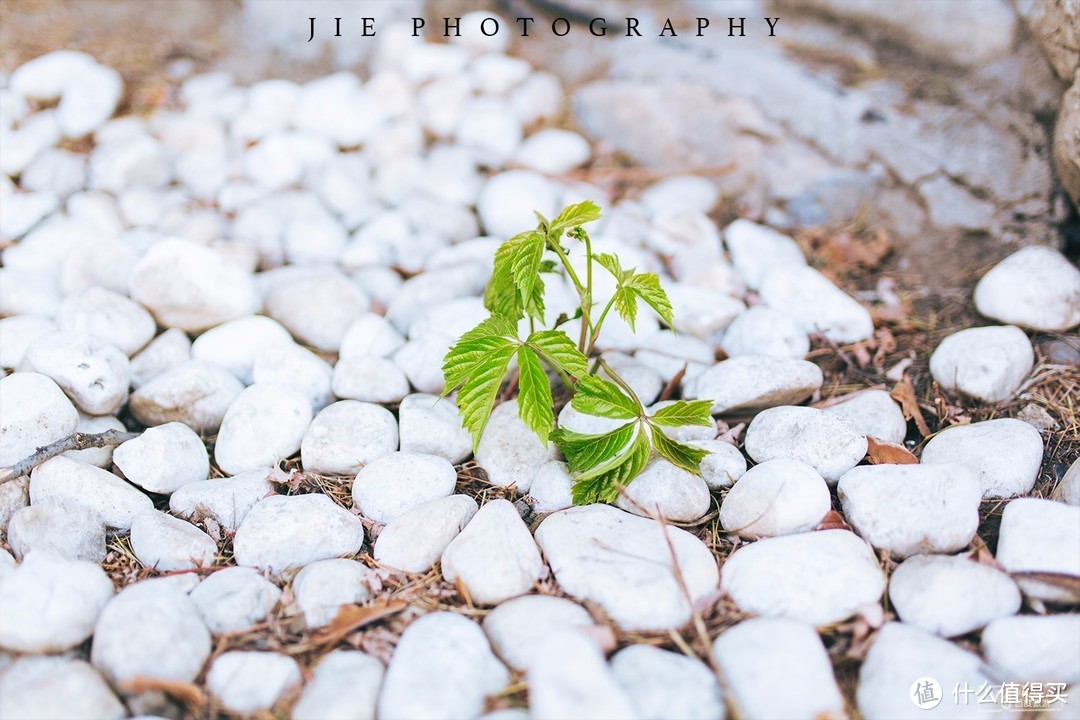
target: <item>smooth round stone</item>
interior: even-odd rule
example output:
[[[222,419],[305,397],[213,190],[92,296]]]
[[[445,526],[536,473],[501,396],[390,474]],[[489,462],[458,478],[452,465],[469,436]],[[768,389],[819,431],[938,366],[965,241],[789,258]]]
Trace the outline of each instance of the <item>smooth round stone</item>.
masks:
[[[499,98],[479,96],[466,100],[454,134],[455,143],[474,152],[479,161],[490,166],[496,166],[504,164],[513,156],[521,142],[523,132],[519,121],[506,101]]]
[[[13,369],[21,365],[27,349],[38,338],[57,329],[56,325],[50,317],[43,315],[15,315],[0,319],[0,335],[5,339],[0,351],[0,367]]]
[[[840,622],[859,612],[861,607],[878,604],[885,589],[885,577],[869,545],[853,533],[837,529],[819,531],[759,540],[736,551],[724,562],[720,578],[721,589],[727,593],[742,611],[761,615],[789,617],[817,626]]]
[[[384,673],[384,666],[378,658],[359,651],[345,650],[334,650],[321,658],[312,673],[312,679],[305,687],[301,696],[291,710],[293,720],[326,720],[331,717],[340,720],[374,720],[379,690]]]
[[[527,671],[544,641],[556,633],[575,629],[584,631],[587,637],[597,637],[588,633],[598,628],[586,609],[568,599],[543,595],[525,595],[501,603],[484,618],[483,627],[498,656],[513,669]]]
[[[26,98],[46,101],[58,99],[67,85],[71,77],[95,63],[94,58],[86,53],[67,50],[61,50],[44,54],[19,66],[10,76],[10,86],[13,91]]]
[[[353,483],[352,494],[355,505],[365,517],[385,525],[408,511],[427,502],[453,494],[457,476],[453,467],[445,458],[417,453],[394,452],[375,459],[360,470]]]
[[[123,530],[129,530],[135,517],[153,507],[152,501],[137,488],[103,469],[61,456],[52,458],[32,470],[29,492],[31,504],[74,504],[95,512],[108,527]]]
[[[401,368],[390,359],[367,356],[354,356],[340,359],[335,367],[332,386],[334,394],[339,397],[373,403],[397,403],[409,393],[409,382]]]
[[[899,405],[883,390],[868,389],[850,394],[837,399],[835,403],[821,408],[823,412],[849,420],[863,435],[896,444],[902,444],[907,434],[907,422]]]
[[[120,684],[137,677],[143,677],[191,683],[201,671],[211,649],[211,636],[196,607],[186,593],[169,585],[142,582],[127,586],[105,606],[94,629],[91,662],[114,683]]]
[[[720,197],[719,189],[711,180],[695,175],[674,175],[647,186],[641,193],[641,202],[652,216],[661,212],[693,212],[708,213],[714,208]]]
[[[30,372],[17,372],[0,379],[0,466],[9,467],[33,454],[38,448],[67,437],[76,430],[79,420],[78,412],[57,384],[50,378],[42,374]]]
[[[834,483],[845,473],[857,465],[866,456],[867,440],[849,421],[814,408],[794,406],[782,406],[764,410],[755,417],[746,430],[744,445],[747,454],[757,462],[779,459],[797,460],[812,466],[828,483]]]
[[[573,506],[572,495],[573,479],[570,474],[566,463],[559,461],[551,461],[541,466],[535,475],[526,500],[531,506],[535,514],[546,514]]]
[[[516,398],[496,406],[478,443],[475,456],[477,464],[487,472],[489,482],[502,487],[515,486],[520,492],[527,492],[538,469],[547,462],[555,458],[555,445],[542,443],[533,431],[519,418]]]
[[[994,403],[1009,399],[1015,394],[1031,371],[1034,363],[1034,352],[1030,341],[1023,331],[1014,326],[992,326],[962,330],[949,335],[938,345],[930,359],[930,370],[935,380],[947,390],[954,390],[982,401]]]
[[[1051,497],[1056,501],[1075,506],[1080,506],[1080,458],[1077,458],[1072,464],[1055,487]]]
[[[786,314],[764,306],[755,306],[748,309],[738,315],[728,326],[721,337],[719,345],[730,357],[745,355],[759,355],[803,359],[809,351],[810,346],[807,334],[797,322]]]
[[[700,468],[703,480],[710,489],[715,490],[729,487],[745,473],[747,468],[746,459],[736,446],[723,440],[711,439],[707,440],[692,440],[687,443],[706,451],[708,455],[701,461]]]
[[[484,504],[457,536],[449,543],[441,558],[441,567],[444,578],[449,582],[461,584],[474,603],[493,605],[528,592],[541,577],[545,568],[543,560],[530,532],[513,504],[504,499],[496,499]]]
[[[821,333],[834,342],[843,343],[860,342],[873,336],[874,328],[870,313],[861,304],[838,288],[827,278],[816,270],[803,266],[787,266],[772,269],[762,279],[759,293],[765,305],[789,315],[798,322],[806,333]]]
[[[477,201],[477,210],[486,234],[507,239],[520,232],[536,226],[536,211],[550,219],[557,213],[558,191],[554,183],[538,173],[526,170],[510,170],[495,175],[484,184]]]
[[[913,684],[917,679],[927,677],[934,679],[941,687],[944,696],[939,706],[945,709],[937,716],[952,718],[971,718],[983,716],[986,705],[978,706],[975,696],[966,708],[953,702],[950,689],[959,687],[975,689],[995,685],[980,657],[946,640],[904,623],[888,622],[880,629],[860,669],[856,698],[858,709],[866,720],[893,720],[899,717],[913,717],[913,710],[924,713],[913,704]]]
[[[97,434],[109,431],[127,432],[127,429],[121,421],[113,415],[95,416],[80,414],[77,432],[89,434]],[[111,468],[114,449],[113,445],[99,448],[88,448],[84,450],[76,450],[66,451],[63,455],[67,457],[94,465],[106,469]]]
[[[358,553],[364,542],[364,526],[358,517],[333,503],[327,496],[318,494],[295,496],[270,496],[260,501],[245,517],[234,537],[234,554],[237,565],[254,567],[276,575],[290,567],[302,567],[318,560]]]
[[[379,534],[373,546],[373,557],[384,566],[410,573],[423,573],[428,571],[440,558],[450,543],[470,521],[478,510],[477,502],[466,495],[452,495],[422,504],[394,518]]]
[[[581,632],[563,630],[552,635],[542,642],[532,660],[528,673],[530,715],[535,717],[602,718],[614,720],[627,720],[638,717],[629,695],[619,683],[594,640],[583,636]]]
[[[130,360],[132,388],[137,389],[163,373],[191,359],[191,342],[184,331],[172,327],[155,338],[142,350]]]
[[[398,409],[401,450],[440,456],[455,464],[464,461],[472,452],[471,436],[462,425],[461,417],[455,402],[451,399],[429,394],[415,393],[402,399]]]
[[[845,716],[845,703],[834,676],[831,660],[814,627],[802,621],[786,618],[765,617],[746,620],[721,633],[714,643],[712,651],[716,664],[720,667],[731,694],[730,701],[744,717],[779,717],[804,720]],[[772,689],[776,678],[783,678],[787,691],[777,694]]]
[[[421,617],[406,628],[397,645],[385,675],[378,702],[377,716],[382,720],[411,720],[418,717],[447,720],[479,716],[483,710],[485,698],[502,690],[509,680],[509,673],[493,653],[479,625],[456,613],[436,612]]]
[[[207,479],[209,472],[209,457],[202,440],[186,425],[176,422],[149,428],[139,436],[118,446],[113,453],[113,461],[128,480],[150,492],[169,494],[188,483]]]
[[[398,424],[391,412],[381,406],[354,400],[342,400],[321,410],[308,427],[301,442],[301,455],[304,469],[309,472],[331,475],[356,475],[366,464],[396,451],[398,442]]]
[[[91,415],[108,415],[117,410],[127,398],[130,381],[130,368],[127,356],[116,347],[86,334],[58,331],[40,337],[28,348],[25,359],[27,369],[49,376],[59,385],[79,409]]]
[[[714,415],[739,411],[749,411],[802,402],[822,386],[823,376],[821,369],[814,363],[802,360],[755,355],[745,355],[722,361],[683,382],[683,399],[709,399],[713,401],[711,410]]]
[[[343,606],[366,602],[370,597],[372,571],[366,566],[354,560],[335,558],[315,561],[304,567],[294,578],[292,586],[296,604],[302,613],[306,624],[310,628],[319,628],[330,624]]]
[[[802,252],[793,239],[771,228],[743,219],[737,219],[724,230],[724,241],[731,255],[733,264],[742,276],[748,287],[758,289],[768,272],[778,267],[790,266],[805,267],[806,261]]]
[[[746,307],[742,301],[730,296],[723,290],[705,286],[667,282],[665,286],[673,307],[674,321],[673,330],[702,338],[709,337],[724,330],[738,315],[745,311]]]
[[[189,360],[157,375],[140,387],[131,395],[129,406],[135,418],[145,425],[159,425],[171,422],[181,422],[197,432],[213,432],[219,428],[228,409],[244,389],[243,384],[224,368],[197,360]]]
[[[83,560],[100,564],[106,555],[105,530],[101,517],[94,511],[80,505],[56,504],[39,504],[20,508],[12,515],[7,528],[7,541],[17,559],[22,559],[33,551],[46,551],[69,560]]]
[[[381,315],[368,312],[362,314],[351,323],[342,339],[339,354],[341,359],[358,356],[389,357],[405,344],[405,339],[391,323]]]
[[[1080,523],[1080,507],[1066,505],[1055,501],[1036,498],[1019,498],[1009,502],[1002,513],[996,559],[1006,571],[1012,573],[1035,572],[1058,573],[1076,576],[1080,575],[1080,546],[1076,542],[1076,529]],[[1076,597],[1064,589],[1027,578],[1016,578],[1025,594],[1038,599],[1056,602],[1072,602]]]
[[[190,592],[189,597],[194,602],[211,633],[218,634],[242,631],[264,620],[283,594],[277,586],[265,579],[255,569],[244,567],[226,567],[211,573]]]
[[[955,637],[980,629],[994,619],[1016,614],[1020,610],[1021,596],[1016,583],[1006,574],[990,566],[977,563],[961,556],[917,555],[904,560],[892,573],[889,584],[889,598],[895,611],[903,622],[944,637]]]
[[[711,504],[709,489],[702,478],[678,467],[660,457],[648,464],[619,495],[616,505],[626,511],[647,517],[655,517],[678,522],[692,522],[702,517],[709,511]]]
[[[57,121],[64,135],[69,138],[80,138],[99,128],[112,116],[123,93],[123,81],[119,72],[103,65],[94,63],[79,66],[65,84],[57,111]]]
[[[860,535],[874,546],[900,558],[916,554],[950,553],[959,551],[968,545],[978,528],[982,489],[976,473],[963,466],[952,464],[936,465],[871,465],[854,468],[843,476],[838,485],[838,496],[842,504],[844,516]]]
[[[0,648],[21,653],[44,653],[65,651],[81,643],[91,635],[100,612],[113,595],[112,583],[100,567],[92,562],[63,559],[46,551],[30,553],[15,570],[0,580]]]
[[[393,360],[400,368],[413,388],[421,393],[441,394],[444,388],[444,377],[441,370],[443,359],[454,340],[452,336],[440,334],[428,334],[417,340],[408,342],[393,354]]]
[[[979,312],[985,316],[1002,322],[1049,332],[1063,332],[1080,323],[1080,272],[1068,259],[1055,249],[1043,246],[1030,246],[1017,251],[990,270],[977,284],[974,293],[974,302]]]
[[[226,368],[247,386],[253,382],[253,368],[255,360],[263,351],[274,347],[293,344],[291,335],[281,324],[268,317],[255,315],[234,319],[212,328],[196,338],[191,347],[192,357]]]
[[[538,131],[526,139],[518,149],[515,155],[516,162],[528,168],[545,174],[554,175],[565,173],[585,163],[591,155],[591,149],[587,140],[577,133],[555,128]]]
[[[535,537],[561,588],[577,598],[598,603],[621,628],[628,631],[678,628],[691,618],[691,610],[686,594],[695,602],[715,591],[718,577],[715,557],[701,541],[681,529],[661,526],[655,521],[639,517],[605,505],[572,508],[549,515],[536,530]],[[678,562],[683,582],[676,581],[672,562]]]
[[[1010,418],[1001,418],[951,427],[933,436],[923,449],[921,460],[923,464],[955,463],[969,468],[978,474],[985,498],[1009,497],[1029,493],[1034,486],[1043,460],[1043,442],[1040,432],[1026,422]]]
[[[1080,614],[1071,613],[1049,616],[1026,616],[1005,617],[993,620],[983,632],[981,643],[984,656],[995,676],[1008,678],[1013,681],[1033,683],[1037,682],[1080,683],[1080,649],[1075,641],[1080,635]]]
[[[734,484],[725,497],[720,509],[720,523],[725,530],[756,537],[769,537],[809,531],[818,525],[831,508],[831,498],[827,484],[811,466],[796,460],[778,459],[764,462],[750,469]]]
[[[156,325],[152,316],[139,304],[122,295],[100,287],[90,287],[66,297],[58,309],[55,319],[58,329],[70,332],[88,334],[116,347],[129,356],[133,355],[145,346],[154,337]]]
[[[234,474],[263,467],[271,467],[300,449],[302,438],[312,420],[312,410],[307,398],[294,389],[280,385],[252,385],[244,390],[229,407],[221,423],[214,450],[216,464],[225,472]]]
[[[167,239],[153,245],[135,267],[130,280],[132,298],[151,311],[160,325],[192,332],[199,332],[235,318],[251,314],[256,310],[257,298],[252,275],[213,250],[197,244],[178,239]]]
[[[645,645],[632,645],[621,650],[612,657],[611,669],[616,679],[629,696],[633,705],[642,716],[672,720],[722,720],[726,713],[721,687],[714,673],[703,663],[680,654]]]
[[[352,280],[337,271],[325,271],[306,277],[302,276],[276,284],[268,293],[265,300],[266,313],[286,327],[298,341],[322,351],[335,352],[340,348],[344,335],[356,317],[370,308],[370,299]]]
[[[155,510],[140,514],[133,520],[131,528],[131,543],[134,554],[144,566],[163,572],[196,569],[213,565],[217,555],[217,544],[205,533],[186,521]]]
[[[172,513],[194,522],[206,518],[212,519],[228,532],[235,532],[248,512],[272,490],[268,478],[268,470],[264,468],[240,474],[232,477],[209,479],[186,484],[170,495],[169,508]]]
[[[298,689],[302,684],[301,669],[294,659],[285,655],[271,652],[243,651],[230,651],[222,654],[213,661],[206,679],[207,688],[223,708],[237,713],[248,714],[270,709],[289,692]]]
[[[0,694],[4,699],[5,718],[66,718],[72,720],[119,720],[127,716],[125,709],[108,685],[88,662],[63,656],[45,656],[29,655],[12,662],[0,677]]]
[[[290,342],[286,345],[274,346],[263,350],[256,356],[252,369],[252,377],[255,383],[285,385],[305,395],[310,401],[313,411],[319,411],[335,401],[332,389],[333,368],[329,363],[305,348]]]

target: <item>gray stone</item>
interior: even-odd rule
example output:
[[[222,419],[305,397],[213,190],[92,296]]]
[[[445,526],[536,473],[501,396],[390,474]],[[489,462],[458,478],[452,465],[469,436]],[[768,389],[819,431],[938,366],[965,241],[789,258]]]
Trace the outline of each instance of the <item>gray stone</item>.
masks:
[[[818,525],[831,508],[831,498],[827,484],[811,466],[796,460],[778,459],[764,462],[751,468],[729,490],[720,508],[720,523],[725,530],[754,537],[769,537],[809,531]]]
[[[1019,498],[1011,501],[1006,505],[1001,517],[996,558],[1005,570],[1011,573],[1036,572],[1060,573],[1075,576],[1080,576],[1080,515],[1080,508],[1040,498]],[[1075,596],[1064,589],[1031,579],[1017,578],[1020,586],[1026,595],[1042,600],[1064,602],[1075,600]]]
[[[821,408],[826,413],[847,419],[864,435],[895,444],[902,444],[907,434],[907,422],[898,404],[884,390],[868,389],[840,397],[833,403]]]
[[[128,480],[150,492],[169,494],[189,483],[207,479],[209,472],[209,457],[202,440],[188,426],[174,422],[146,429],[141,435],[118,446],[113,453],[113,461]]]
[[[916,555],[902,562],[892,573],[889,585],[889,598],[901,621],[943,637],[955,637],[980,629],[994,619],[1015,614],[1020,608],[1021,596],[1015,582],[1006,574],[990,566],[977,563],[961,556]]]
[[[304,395],[286,386],[278,385],[252,385],[244,390],[229,407],[222,419],[214,450],[216,464],[225,472],[235,474],[249,470],[274,466],[300,449],[303,436],[312,420],[311,404]]]
[[[137,677],[143,677],[191,683],[200,672],[211,651],[211,636],[195,605],[186,593],[169,585],[155,584],[151,581],[129,585],[106,605],[96,623],[90,661],[113,683],[120,684]]]
[[[215,571],[209,575],[190,592],[189,597],[194,602],[209,630],[215,634],[219,634],[242,631],[265,619],[282,594],[278,587],[261,576],[256,570],[246,567],[226,567]]]
[[[30,655],[16,660],[0,676],[0,692],[4,699],[4,718],[66,718],[72,720],[119,720],[127,715],[124,707],[107,684],[88,662],[63,656],[40,656]]]
[[[103,608],[113,595],[112,583],[100,567],[88,561],[62,559],[45,550],[28,554],[14,571],[0,579],[0,648],[21,653],[52,653],[65,651],[83,642],[93,633],[95,624]]]
[[[383,720],[408,720],[419,717],[450,720],[479,717],[483,710],[485,698],[501,690],[509,680],[509,673],[492,652],[483,632],[477,624],[458,614],[447,612],[435,612],[420,618],[407,627],[398,643],[385,675],[378,702],[377,715]]]
[[[683,382],[683,398],[688,399],[712,399],[712,414],[757,410],[801,402],[821,387],[823,377],[821,369],[814,363],[802,360],[753,355],[745,355],[722,361]]]
[[[367,464],[396,450],[398,443],[398,422],[389,410],[374,404],[352,400],[342,400],[326,407],[317,414],[305,432],[300,447],[304,469],[309,472],[332,475],[354,475]]]
[[[131,526],[131,545],[134,553],[143,566],[163,572],[194,569],[213,565],[218,555],[217,545],[211,537],[188,522],[155,510],[136,515]]]
[[[225,369],[202,361],[189,360],[157,375],[137,389],[131,396],[129,406],[135,418],[145,425],[159,425],[171,422],[181,422],[197,432],[212,432],[218,429],[228,409],[244,389],[243,384]]]
[[[171,512],[194,522],[210,517],[228,532],[235,532],[248,512],[271,491],[267,470],[255,470],[232,477],[210,479],[186,484],[170,496],[169,507]]]
[[[335,650],[323,657],[314,668],[312,680],[306,685],[301,696],[292,709],[292,717],[297,720],[374,720],[379,690],[384,673],[384,666],[377,658],[358,651],[344,650]]]
[[[901,558],[916,554],[949,553],[959,551],[968,545],[978,528],[982,487],[975,472],[961,465],[943,464],[939,465],[871,465],[854,468],[843,476],[838,485],[838,496],[842,504],[844,516],[857,532],[875,547]]]
[[[678,467],[663,458],[653,459],[619,495],[616,505],[622,509],[638,515],[661,518],[668,521],[691,522],[703,517],[711,508],[711,498],[708,487],[702,478]]]
[[[548,516],[536,531],[535,536],[561,588],[577,598],[598,603],[621,628],[628,631],[678,628],[690,619],[692,612],[685,593],[695,602],[715,592],[718,576],[715,558],[702,542],[685,531],[626,513],[610,506],[595,505],[568,509]],[[676,557],[685,588],[676,579],[672,569]]]
[[[721,687],[712,671],[703,663],[680,654],[645,645],[632,645],[621,650],[612,657],[611,669],[616,679],[629,696],[632,704],[640,716],[662,720],[722,720],[726,713]]]
[[[294,496],[271,496],[262,500],[247,514],[236,533],[233,546],[236,564],[252,567],[277,575],[289,567],[302,567],[315,561],[358,552],[364,541],[363,525],[357,516],[334,504],[327,496],[319,494]]]
[[[477,512],[478,507],[476,501],[466,495],[452,495],[419,505],[391,520],[379,534],[373,546],[373,557],[385,566],[411,573],[425,573],[439,560],[447,546],[461,531]]]
[[[449,543],[441,558],[441,567],[444,578],[451,583],[459,583],[476,603],[494,605],[515,596],[525,594],[542,576],[545,566],[531,534],[512,503],[504,499],[496,499],[485,503],[457,536]]]
[[[981,643],[983,654],[994,676],[1003,681],[1032,683],[1037,682],[1080,683],[1080,642],[1080,614],[1063,614],[1051,616],[1019,616],[994,619],[983,631]]]
[[[29,495],[32,504],[70,504],[79,505],[97,513],[106,526],[121,530],[129,530],[136,516],[153,508],[151,500],[138,489],[109,472],[59,455],[36,467],[31,474]]]
[[[7,530],[7,541],[15,556],[21,560],[33,550],[47,551],[69,560],[83,560],[100,564],[106,555],[105,528],[101,518],[97,512],[80,505],[60,504],[39,504],[29,507],[23,507],[13,514]]]
[[[1024,421],[1010,418],[999,418],[991,420],[950,427],[936,434],[924,447],[921,459],[922,464],[956,463],[977,472],[986,498],[1007,497],[1031,492],[1041,467],[1043,455],[1043,442],[1040,432]]]
[[[721,587],[742,611],[761,615],[789,617],[818,626],[845,620],[865,607],[878,604],[885,587],[885,577],[869,545],[853,533],[844,530],[834,529],[759,540],[736,551],[724,563],[721,574]]]
[[[826,717],[841,717],[845,715],[844,701],[834,676],[831,660],[814,627],[799,620],[766,617],[746,620],[721,633],[712,646],[712,654],[730,688],[730,701],[741,717],[778,717],[807,720]],[[773,691],[774,683],[782,677],[785,689],[781,694]]]
[[[231,651],[222,654],[214,660],[207,674],[206,683],[207,688],[226,710],[243,714],[248,714],[270,709],[291,691],[298,689],[302,683],[300,667],[292,657],[273,652]]]
[[[1014,253],[986,273],[976,286],[974,293],[974,302],[980,314],[998,321],[1049,332],[1062,332],[1080,323],[1080,271],[1056,249],[1043,246],[1028,246]]]
[[[1033,368],[1034,352],[1030,341],[1020,328],[1012,326],[990,326],[963,330],[947,336],[935,350],[930,359],[930,369],[936,381],[948,390],[955,390],[985,402],[995,403],[1012,398]]]
[[[870,314],[861,304],[846,294],[820,273],[812,268],[799,266],[784,266],[772,270],[763,278],[759,292],[765,304],[794,318],[807,333],[820,333],[838,343],[858,342],[872,337],[874,329]]]
[[[866,454],[867,440],[847,419],[825,413],[815,408],[792,406],[781,406],[765,410],[756,416],[747,428],[744,444],[747,454],[756,461],[761,462],[780,458],[798,460],[812,466],[828,483],[834,483],[845,473],[857,465]]]

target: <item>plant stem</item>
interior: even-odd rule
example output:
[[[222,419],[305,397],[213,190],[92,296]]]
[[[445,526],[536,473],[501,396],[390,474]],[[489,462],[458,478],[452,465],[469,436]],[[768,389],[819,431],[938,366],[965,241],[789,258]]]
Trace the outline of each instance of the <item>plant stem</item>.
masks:
[[[548,247],[558,256],[567,272],[576,289],[580,297],[583,294],[584,290],[580,281],[568,258],[559,245],[549,239],[548,243]]]
[[[608,313],[613,306],[615,299],[615,293],[611,298],[603,309],[594,326],[593,331],[586,350],[583,352],[586,356],[590,355],[600,333],[602,325]]]
[[[578,348],[582,353],[586,355],[586,342],[592,328],[590,320],[593,292],[593,256],[589,234],[579,228],[586,250],[586,291],[581,300],[582,315],[580,328]]]
[[[623,389],[634,401],[642,411],[644,416],[645,406],[628,383],[620,377],[608,363],[602,358],[598,358],[599,365],[605,372],[609,378]]]

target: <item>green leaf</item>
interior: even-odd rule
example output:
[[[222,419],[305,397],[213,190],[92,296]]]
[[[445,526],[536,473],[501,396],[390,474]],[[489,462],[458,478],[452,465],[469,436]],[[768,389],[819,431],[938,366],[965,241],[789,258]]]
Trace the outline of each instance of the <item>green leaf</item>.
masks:
[[[616,384],[593,375],[583,375],[575,387],[575,394],[571,401],[572,407],[582,413],[615,419],[630,419],[638,417],[640,411],[636,402],[628,396]]]
[[[558,266],[558,264],[556,261],[548,259],[549,260],[542,260],[539,267],[539,273],[555,273]]]
[[[463,426],[470,431],[475,448],[491,413],[497,394],[510,362],[522,343],[517,337],[515,324],[506,318],[494,316],[483,321],[476,327],[462,335],[446,354],[442,368],[445,381],[443,397],[460,386],[457,402],[462,418]]]
[[[558,367],[575,378],[582,378],[588,374],[588,360],[577,348],[575,344],[566,333],[560,330],[545,330],[535,332],[526,340],[526,344],[551,364]]]
[[[634,270],[623,270],[617,257],[611,254],[606,253],[602,253],[594,256],[594,260],[615,277],[615,279],[621,283],[630,278],[633,274]]]
[[[535,352],[527,346],[522,346],[518,349],[519,383],[518,408],[521,419],[546,443],[554,425],[554,404],[548,378]]]
[[[584,473],[577,478],[571,488],[572,500],[577,505],[598,502],[610,503],[615,501],[620,493],[645,467],[651,454],[649,442],[644,432],[639,431],[632,443],[625,445],[620,453],[603,467],[598,473]]]
[[[636,422],[629,422],[607,433],[596,435],[581,434],[564,428],[559,428],[552,433],[552,439],[566,458],[570,472],[586,472],[617,456],[619,452],[634,438]]]
[[[527,314],[543,321],[543,295],[544,285],[539,276],[545,242],[542,235],[533,231],[518,234],[503,243],[496,251],[492,275],[485,290],[485,306],[490,312],[516,321]]]
[[[549,232],[555,236],[564,231],[583,224],[597,220],[601,217],[600,208],[593,202],[586,200],[566,207],[549,223]]]
[[[708,400],[684,401],[680,400],[660,409],[649,418],[653,424],[669,427],[698,426],[712,427],[714,423],[710,411],[712,403]]]
[[[654,273],[640,273],[634,275],[622,284],[624,289],[645,302],[671,327],[673,320],[671,303],[666,293],[661,287],[659,277]]]
[[[658,453],[674,465],[694,474],[700,476],[700,463],[709,454],[705,450],[678,442],[667,437],[659,427],[650,426],[652,441]]]

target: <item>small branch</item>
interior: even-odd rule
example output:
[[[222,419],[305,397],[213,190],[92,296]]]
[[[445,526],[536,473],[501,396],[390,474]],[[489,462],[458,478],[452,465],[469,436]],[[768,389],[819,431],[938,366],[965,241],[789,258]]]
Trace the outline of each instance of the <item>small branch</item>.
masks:
[[[45,446],[38,448],[36,452],[23,460],[8,468],[0,469],[0,484],[9,481],[27,474],[38,465],[52,458],[65,452],[107,447],[118,445],[137,437],[141,433],[113,430],[109,430],[98,434],[92,434],[77,432],[67,437]]]

